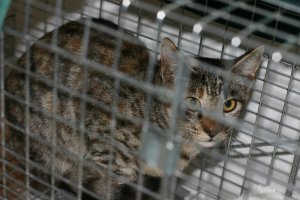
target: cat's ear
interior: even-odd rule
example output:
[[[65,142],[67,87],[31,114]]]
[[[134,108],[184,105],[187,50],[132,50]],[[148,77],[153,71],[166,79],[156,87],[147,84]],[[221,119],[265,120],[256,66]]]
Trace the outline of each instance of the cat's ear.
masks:
[[[176,67],[178,59],[178,50],[174,43],[168,38],[164,38],[161,43],[161,52],[160,56],[161,56],[160,75],[162,79],[163,82],[172,82],[174,79],[176,71]]]
[[[260,64],[264,50],[264,46],[260,46],[250,51],[239,57],[235,60],[235,64],[233,65],[232,70],[233,72],[239,75],[244,76],[251,80],[254,80],[256,75],[256,72]]]

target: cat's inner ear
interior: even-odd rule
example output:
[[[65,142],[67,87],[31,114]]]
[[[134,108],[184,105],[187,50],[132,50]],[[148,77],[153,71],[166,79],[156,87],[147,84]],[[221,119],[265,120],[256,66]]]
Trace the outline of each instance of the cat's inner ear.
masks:
[[[236,61],[232,68],[232,71],[237,74],[243,76],[244,76],[251,80],[254,80],[256,75],[257,70],[260,65],[260,64],[264,50],[264,46],[260,46],[248,52],[236,59]]]
[[[176,71],[176,67],[178,59],[178,50],[174,43],[168,38],[164,38],[161,43],[161,55],[160,53],[161,58],[160,75],[163,81],[164,82],[168,82],[174,80],[175,75]]]

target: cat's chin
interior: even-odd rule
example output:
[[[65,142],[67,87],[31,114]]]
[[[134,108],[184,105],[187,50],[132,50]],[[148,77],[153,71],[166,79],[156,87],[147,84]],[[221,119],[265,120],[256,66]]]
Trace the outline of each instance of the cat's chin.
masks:
[[[205,148],[210,148],[216,146],[218,142],[214,141],[203,141],[199,142],[200,145]]]

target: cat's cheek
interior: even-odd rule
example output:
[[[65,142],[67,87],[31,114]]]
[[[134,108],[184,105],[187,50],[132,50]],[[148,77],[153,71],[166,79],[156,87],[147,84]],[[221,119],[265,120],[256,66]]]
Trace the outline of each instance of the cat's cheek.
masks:
[[[230,113],[226,113],[225,116],[233,118],[231,119],[233,120],[238,119],[241,113],[241,110],[237,110],[239,111],[235,111]]]
[[[187,110],[186,112],[185,110],[185,121],[188,121],[195,120],[197,115],[196,112]]]
[[[233,132],[233,128],[231,127],[226,127],[226,129],[224,131],[224,138],[222,142],[228,141],[229,138],[232,137],[234,138],[235,137],[235,133]]]

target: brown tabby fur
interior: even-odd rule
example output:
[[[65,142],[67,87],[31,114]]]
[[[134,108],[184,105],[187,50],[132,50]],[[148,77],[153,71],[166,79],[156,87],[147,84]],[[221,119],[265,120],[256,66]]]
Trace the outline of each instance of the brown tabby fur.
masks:
[[[92,192],[95,198],[100,198],[108,195],[112,199],[123,199],[117,187],[126,182],[137,180],[138,170],[142,161],[138,155],[141,144],[141,132],[142,124],[111,112],[114,100],[117,112],[135,119],[144,119],[146,96],[146,92],[121,80],[118,90],[114,78],[93,67],[81,63],[81,55],[84,55],[83,39],[85,27],[81,21],[72,21],[58,28],[57,46],[72,54],[71,58],[63,54],[57,56],[53,51],[38,43],[33,45],[18,61],[21,71],[13,68],[6,81],[6,90],[15,97],[7,96],[5,100],[7,119],[12,123],[19,126],[19,130],[9,128],[15,139],[13,145],[24,157],[25,137],[24,131],[28,131],[29,137],[30,159],[49,170],[53,167],[55,173],[63,176],[73,184],[70,188],[75,192],[80,168],[78,158],[83,157],[82,180],[83,187]],[[118,28],[114,23],[99,19],[93,21],[110,29],[109,34],[91,27],[86,55],[89,60],[107,67],[101,68],[109,72],[113,66],[117,66],[118,71],[141,81],[145,80],[150,56],[146,47],[138,40],[125,30],[125,34],[129,39],[122,42],[120,54],[115,64],[117,38],[113,36]],[[232,82],[224,94],[222,78],[193,66],[185,66],[190,69],[190,81],[188,87],[184,93],[183,98],[192,96],[202,101],[200,106],[207,109],[217,111],[219,107],[223,105],[224,99],[233,98],[244,104],[249,100],[250,89],[237,82]],[[182,119],[183,125],[178,128],[183,138],[189,140],[193,145],[189,143],[183,144],[180,158],[178,164],[178,169],[182,170],[199,152],[197,147],[203,140],[207,140],[204,145],[212,146],[227,139],[232,129],[196,111],[187,109]],[[162,43],[161,64],[157,66],[153,80],[153,85],[173,88],[177,65],[177,48],[170,40],[164,39]],[[242,56],[235,61],[224,61],[206,58],[191,58],[225,69],[229,69],[240,74],[246,79],[253,80],[262,55],[262,49],[260,48]],[[150,114],[150,120],[153,125],[167,130],[170,116],[170,103],[160,103],[157,98],[153,98]],[[145,165],[144,170],[145,174],[151,177],[161,176],[163,172],[159,169]],[[56,32],[50,32],[38,41],[50,45]],[[28,62],[31,72],[37,76],[30,76],[28,84],[23,70]],[[251,73],[243,74],[240,67],[251,61],[252,66]],[[82,93],[86,92],[89,99],[82,105]],[[26,113],[26,101],[30,102],[29,116]],[[26,83],[29,87],[28,99],[26,99]],[[58,87],[54,89],[53,82],[56,77]],[[242,110],[238,110],[232,117],[237,117]],[[84,79],[85,69],[88,76]],[[117,90],[117,98],[113,97]],[[208,137],[209,131],[213,138]],[[51,156],[54,151],[56,156]],[[81,135],[83,131],[83,141]]]

